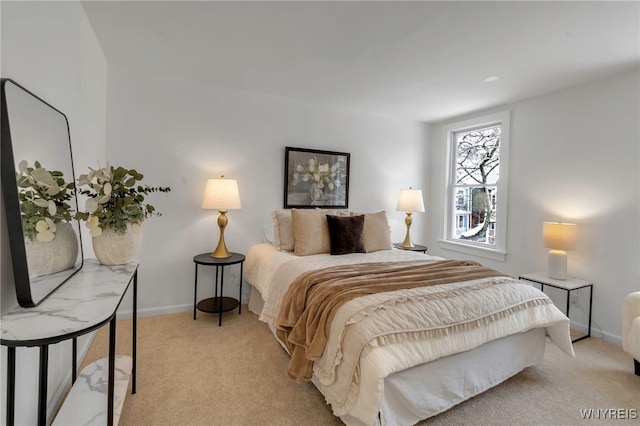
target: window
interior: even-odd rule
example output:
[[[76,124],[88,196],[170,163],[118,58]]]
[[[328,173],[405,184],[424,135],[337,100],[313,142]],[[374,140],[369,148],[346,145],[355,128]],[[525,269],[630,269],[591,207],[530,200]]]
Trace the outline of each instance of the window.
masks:
[[[503,112],[445,126],[446,137],[448,142],[448,154],[447,201],[445,205],[445,236],[444,241],[448,248],[504,261],[506,237],[506,196],[509,130],[509,112]]]

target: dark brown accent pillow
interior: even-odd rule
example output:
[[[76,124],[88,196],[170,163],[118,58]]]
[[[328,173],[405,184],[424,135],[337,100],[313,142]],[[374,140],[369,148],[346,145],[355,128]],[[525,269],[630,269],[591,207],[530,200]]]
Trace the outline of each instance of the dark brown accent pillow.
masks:
[[[326,215],[330,237],[330,253],[333,255],[339,255],[353,253],[365,253],[363,238],[364,222],[364,215],[354,216],[342,216]]]

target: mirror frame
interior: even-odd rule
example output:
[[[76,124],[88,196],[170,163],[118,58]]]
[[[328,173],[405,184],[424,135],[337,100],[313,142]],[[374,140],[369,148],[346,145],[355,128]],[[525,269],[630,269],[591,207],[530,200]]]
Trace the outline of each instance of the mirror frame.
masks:
[[[77,189],[75,185],[75,176],[68,119],[65,114],[13,80],[2,78],[0,82],[0,134],[1,146],[0,150],[1,174],[1,185],[9,239],[17,301],[21,307],[32,307],[37,305],[82,268],[84,259],[79,221],[73,220],[71,223],[78,239],[79,257],[71,268],[45,276],[52,281],[41,297],[35,300],[27,259],[16,175],[16,164],[14,160],[14,141],[12,140],[7,101],[5,89],[7,84],[11,83],[63,117],[65,122],[71,169],[71,179],[74,184],[74,194],[72,208],[78,211]]]

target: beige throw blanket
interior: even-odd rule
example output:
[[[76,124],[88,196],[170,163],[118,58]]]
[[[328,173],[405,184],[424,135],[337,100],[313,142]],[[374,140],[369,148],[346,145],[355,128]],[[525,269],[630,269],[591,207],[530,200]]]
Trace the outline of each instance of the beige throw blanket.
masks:
[[[330,332],[332,321],[339,308],[349,301],[361,296],[420,287],[468,281],[506,275],[471,261],[446,260],[434,262],[415,261],[398,263],[390,262],[346,265],[308,272],[297,278],[288,289],[282,302],[276,322],[278,336],[287,346],[291,354],[288,372],[288,376],[299,381],[312,379],[313,363],[322,357]]]

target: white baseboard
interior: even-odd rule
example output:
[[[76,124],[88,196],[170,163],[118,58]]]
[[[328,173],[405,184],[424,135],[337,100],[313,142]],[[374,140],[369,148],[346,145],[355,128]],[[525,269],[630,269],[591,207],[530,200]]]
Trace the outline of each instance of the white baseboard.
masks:
[[[137,313],[138,317],[146,317],[178,313],[192,311],[194,306],[191,304],[183,304],[181,305],[176,305],[161,307],[152,308],[138,309]],[[127,319],[132,318],[133,315],[132,310],[123,310],[121,313],[120,310],[117,314],[117,319]]]
[[[622,337],[606,332],[602,331],[598,326],[592,323],[591,330],[591,337],[596,337],[617,345],[622,347]],[[572,321],[570,326],[572,330],[580,331],[578,332],[582,333],[587,334],[589,328],[584,324],[573,322]]]

